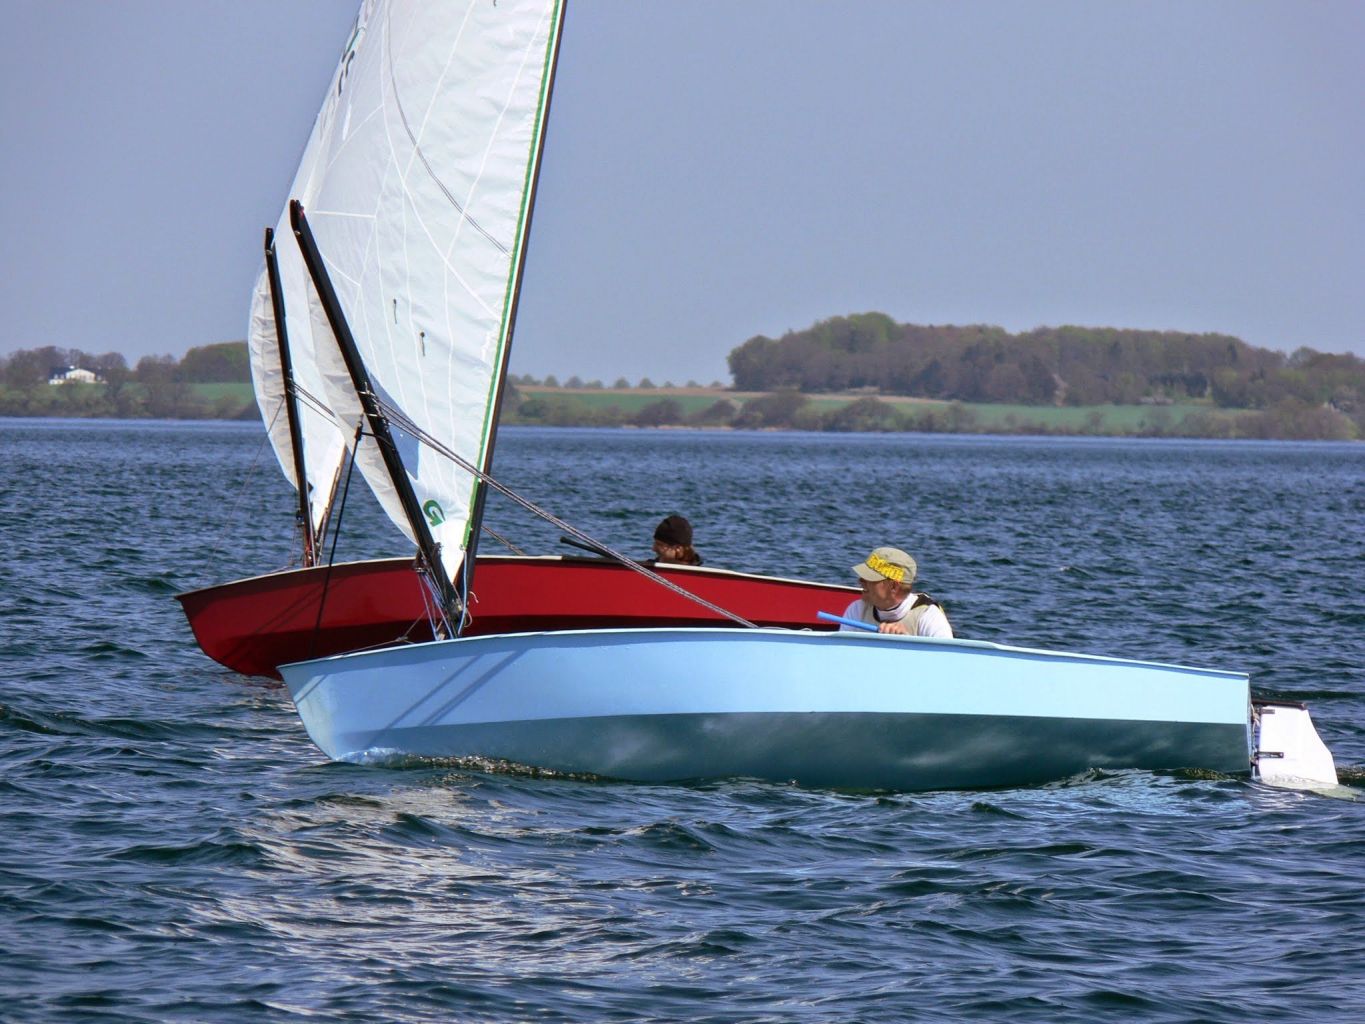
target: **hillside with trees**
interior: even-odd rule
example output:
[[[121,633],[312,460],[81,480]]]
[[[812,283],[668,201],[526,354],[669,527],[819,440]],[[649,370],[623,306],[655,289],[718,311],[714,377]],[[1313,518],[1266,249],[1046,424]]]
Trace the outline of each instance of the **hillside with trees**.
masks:
[[[1352,437],[1365,429],[1365,359],[1302,348],[1289,355],[1254,347],[1230,335],[1065,326],[1043,327],[1015,335],[995,326],[929,326],[898,323],[880,312],[828,319],[777,339],[757,335],[735,349],[727,357],[736,389],[769,391],[790,390],[808,394],[854,391],[973,403],[1006,403],[1030,406],[1091,406],[1203,402],[1215,408],[1279,412],[1287,417],[1311,408],[1352,423]]]
[[[1225,408],[1264,408],[1286,399],[1331,406],[1350,415],[1365,395],[1365,361],[1353,355],[1330,355],[1303,347],[1290,355],[1253,347],[1230,335],[1079,327],[1043,327],[1015,335],[995,326],[927,326],[900,323],[876,312],[828,319],[777,339],[757,335],[732,351],[727,359],[737,390],[792,390],[814,393],[869,389],[883,393],[949,400],[1078,406],[1206,399]]]

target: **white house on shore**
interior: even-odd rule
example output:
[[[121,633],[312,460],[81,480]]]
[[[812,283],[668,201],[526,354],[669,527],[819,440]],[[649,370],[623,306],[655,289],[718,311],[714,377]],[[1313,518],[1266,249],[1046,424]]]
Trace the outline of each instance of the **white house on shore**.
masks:
[[[68,383],[86,383],[101,384],[105,383],[104,379],[90,370],[73,366],[54,368],[50,374],[48,380],[49,385],[58,385]]]

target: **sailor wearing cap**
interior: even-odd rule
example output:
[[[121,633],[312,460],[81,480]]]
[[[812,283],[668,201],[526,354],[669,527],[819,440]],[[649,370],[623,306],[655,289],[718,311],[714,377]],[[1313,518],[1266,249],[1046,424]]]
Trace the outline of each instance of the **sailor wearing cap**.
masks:
[[[649,564],[670,563],[699,566],[703,564],[702,556],[692,547],[693,537],[693,527],[684,516],[674,514],[663,519],[655,529],[653,540],[653,550],[656,556]]]
[[[880,632],[933,637],[953,637],[952,628],[939,604],[927,595],[913,592],[912,587],[917,567],[914,559],[904,551],[891,547],[879,547],[871,553],[865,561],[852,568],[862,585],[863,595],[845,610],[843,617],[876,624]],[[842,626],[846,631],[854,627]]]

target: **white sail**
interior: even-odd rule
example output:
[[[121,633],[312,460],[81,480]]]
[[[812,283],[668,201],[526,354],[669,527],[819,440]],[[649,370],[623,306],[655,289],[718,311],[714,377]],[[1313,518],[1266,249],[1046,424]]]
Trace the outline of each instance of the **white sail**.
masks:
[[[467,461],[485,468],[530,212],[530,202],[562,16],[560,0],[460,0],[441,4],[412,0],[372,0],[363,6],[355,37],[314,130],[316,173],[299,198],[378,399]],[[393,426],[404,468],[448,575],[453,577],[466,547],[475,486],[471,474]],[[391,519],[416,540],[373,442],[360,446],[357,463]],[[322,372],[328,403],[337,419],[349,423],[358,411],[354,391],[338,367]],[[312,331],[318,335],[326,325],[313,294]]]
[[[345,454],[348,439],[322,401],[323,390],[312,347],[304,282],[296,283],[294,292],[285,284],[286,320],[295,385],[302,391],[296,404],[313,531],[319,533],[328,513],[338,471]],[[255,394],[273,448],[285,477],[298,489],[285,401],[284,379],[268,281],[263,268],[253,291],[248,347]],[[288,246],[295,276],[306,273],[297,256],[292,236],[287,233],[282,238],[277,234],[277,252]],[[295,308],[305,316],[296,324]],[[281,276],[286,271],[281,260]]]
[[[308,298],[311,282],[292,234],[287,201],[274,232],[277,263],[292,371],[299,394],[297,408],[313,531],[317,534],[327,517],[339,468],[354,435],[355,421],[336,418],[328,406],[317,359],[334,359],[335,344],[328,330],[314,338]],[[280,348],[266,270],[263,265],[253,290],[248,335],[248,347],[255,395],[274,450],[285,477],[298,489],[288,416],[284,407],[285,391]],[[364,14],[363,9],[326,93],[327,98],[310,134],[287,197],[310,202],[318,175],[318,156],[329,110],[347,68],[347,58],[359,34]]]

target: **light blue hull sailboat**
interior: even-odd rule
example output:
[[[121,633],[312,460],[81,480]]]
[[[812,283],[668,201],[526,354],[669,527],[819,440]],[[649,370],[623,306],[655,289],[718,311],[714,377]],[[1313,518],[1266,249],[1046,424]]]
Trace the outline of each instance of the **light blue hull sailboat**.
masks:
[[[1013,648],[971,641],[773,629],[599,629],[464,637],[280,666],[312,740],[332,759],[391,753],[505,761],[541,769],[642,781],[751,777],[813,786],[910,790],[1004,786],[1049,781],[1094,768],[1248,770],[1336,782],[1332,762],[1301,706],[1252,704],[1245,674]],[[272,297],[277,337],[304,322],[319,372],[310,403],[354,449],[353,462],[391,520],[412,541],[430,598],[434,635],[454,636],[478,603],[477,549],[488,490],[497,490],[603,555],[630,562],[494,481],[490,471],[564,15],[563,0],[365,1],[314,127],[291,194],[288,221],[304,271],[284,276]],[[632,561],[631,568],[740,625],[754,625]]]
[[[1007,786],[1060,779],[1092,768],[1203,769],[1231,773],[1250,771],[1249,680],[1239,673],[1016,648],[981,642],[865,634],[733,629],[647,629],[539,633],[458,639],[299,663],[281,668],[309,736],[333,760],[393,754],[492,759],[545,769],[645,782],[748,777],[820,787],[913,790]]]

